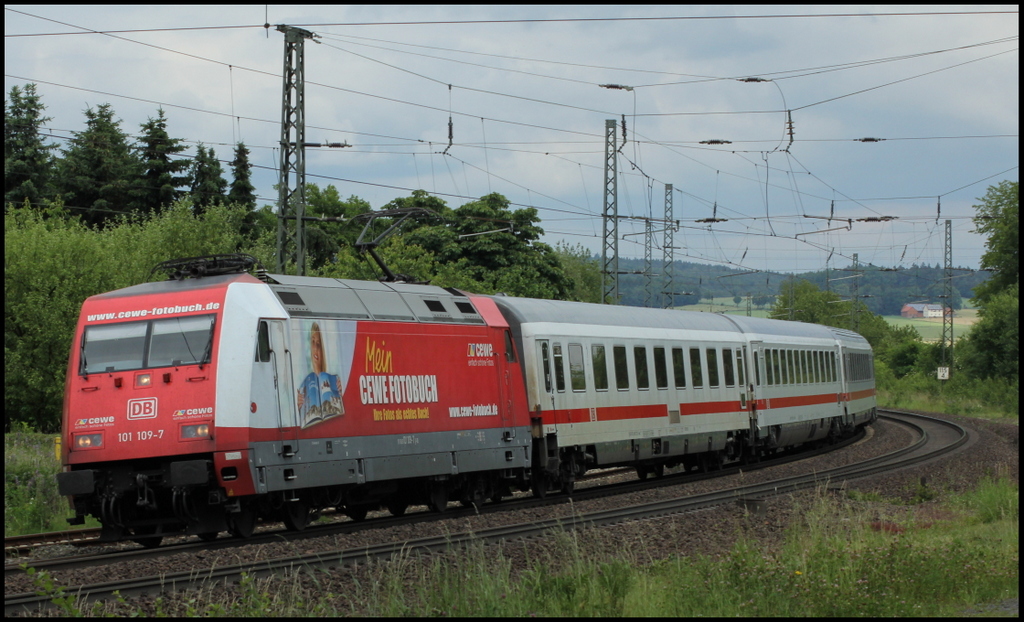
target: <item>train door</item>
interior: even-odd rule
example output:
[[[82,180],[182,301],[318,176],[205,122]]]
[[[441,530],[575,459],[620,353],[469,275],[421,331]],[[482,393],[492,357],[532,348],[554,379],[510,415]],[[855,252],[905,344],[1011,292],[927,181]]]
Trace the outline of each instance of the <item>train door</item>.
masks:
[[[537,340],[537,350],[539,363],[539,372],[538,385],[541,389],[540,393],[541,405],[542,410],[548,410],[552,411],[551,416],[553,416],[556,406],[553,367],[554,365],[552,344],[547,340]],[[560,349],[560,345],[555,344]]]
[[[512,365],[517,360],[510,331],[506,328],[503,332],[504,336],[504,353],[497,356],[499,395],[500,402],[498,406],[502,424],[505,431],[503,435],[506,441],[514,437],[514,408],[513,399],[514,393],[512,385]]]
[[[291,407],[290,390],[290,356],[286,343],[285,320],[260,319],[257,338],[257,350],[253,368],[250,405],[253,428],[277,428],[281,443],[280,452],[286,457],[291,457],[297,449],[297,426],[295,420],[295,410]]]
[[[741,349],[737,349],[737,356],[742,356],[742,361],[739,366],[745,376],[745,384],[747,407],[750,425],[750,439],[755,446],[760,435],[758,416],[758,398],[761,392],[759,387],[764,368],[763,343],[759,341],[751,341],[750,350],[754,358],[748,357],[748,348],[745,344]]]

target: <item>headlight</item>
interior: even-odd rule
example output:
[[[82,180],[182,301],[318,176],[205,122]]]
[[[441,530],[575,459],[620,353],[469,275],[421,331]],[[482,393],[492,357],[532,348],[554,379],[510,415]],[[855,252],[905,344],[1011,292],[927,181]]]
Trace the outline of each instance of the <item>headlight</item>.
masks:
[[[209,424],[205,423],[204,424],[186,425],[181,427],[181,439],[188,440],[209,438],[210,434],[210,428]]]
[[[144,374],[137,374],[135,380],[136,380],[135,385],[137,387],[147,387],[151,386],[151,376],[148,372]]]
[[[103,445],[103,433],[91,433],[89,434],[78,434],[74,435],[73,447],[76,449],[92,449],[101,448]]]

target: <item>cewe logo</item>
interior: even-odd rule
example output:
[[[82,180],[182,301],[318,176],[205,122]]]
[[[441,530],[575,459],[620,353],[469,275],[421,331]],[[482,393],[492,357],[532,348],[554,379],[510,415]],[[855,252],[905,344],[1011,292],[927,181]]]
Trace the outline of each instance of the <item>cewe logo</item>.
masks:
[[[127,400],[127,419],[144,419],[155,418],[157,415],[157,398],[152,397],[148,398],[140,398]]]
[[[488,343],[477,344],[471,343],[468,346],[468,357],[491,357],[493,353],[492,344]]]

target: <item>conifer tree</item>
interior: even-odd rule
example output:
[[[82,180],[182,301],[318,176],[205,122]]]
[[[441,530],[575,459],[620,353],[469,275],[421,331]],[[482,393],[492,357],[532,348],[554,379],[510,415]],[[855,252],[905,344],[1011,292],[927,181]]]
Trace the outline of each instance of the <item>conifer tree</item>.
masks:
[[[190,166],[189,160],[173,157],[186,149],[181,140],[170,138],[167,129],[167,122],[163,110],[159,107],[157,119],[151,118],[141,126],[142,134],[138,151],[144,167],[142,182],[137,194],[139,208],[147,212],[153,212],[167,207],[184,194],[191,181],[188,174]]]
[[[203,213],[207,207],[224,201],[227,183],[223,176],[223,170],[212,147],[208,149],[200,144],[194,161],[193,170],[191,192],[194,208],[197,213]]]
[[[228,198],[229,203],[236,203],[246,206],[250,211],[256,208],[255,186],[251,183],[251,166],[249,162],[249,149],[240,141],[235,148],[234,159],[231,163],[233,177]]]
[[[42,125],[52,118],[41,116],[45,106],[41,103],[35,84],[28,84],[22,89],[16,85],[11,88],[10,100],[5,99],[4,106],[5,188],[4,203],[20,204],[26,199],[36,204],[42,199],[53,195],[52,180],[54,161],[52,152],[56,146],[44,144],[41,132]]]
[[[65,204],[74,213],[82,214],[85,223],[101,226],[118,215],[130,212],[136,204],[138,190],[141,186],[142,164],[131,145],[128,136],[120,128],[120,120],[116,120],[110,104],[100,104],[95,111],[91,107],[86,110],[86,129],[72,138],[58,166],[57,189]]]

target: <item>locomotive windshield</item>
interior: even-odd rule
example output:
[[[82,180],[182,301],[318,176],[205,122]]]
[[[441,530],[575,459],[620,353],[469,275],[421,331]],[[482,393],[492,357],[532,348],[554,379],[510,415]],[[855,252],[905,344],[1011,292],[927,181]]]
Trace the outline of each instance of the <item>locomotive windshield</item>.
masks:
[[[182,365],[205,364],[210,360],[214,320],[215,316],[211,314],[126,323],[98,325],[86,327],[83,339],[80,373],[84,375],[98,373]]]

